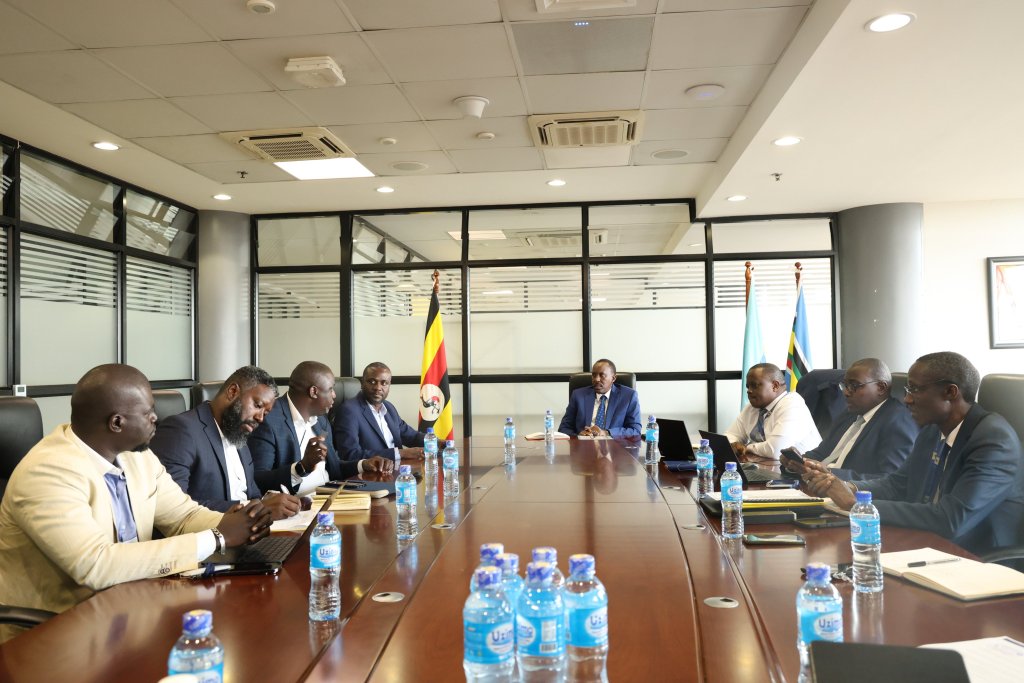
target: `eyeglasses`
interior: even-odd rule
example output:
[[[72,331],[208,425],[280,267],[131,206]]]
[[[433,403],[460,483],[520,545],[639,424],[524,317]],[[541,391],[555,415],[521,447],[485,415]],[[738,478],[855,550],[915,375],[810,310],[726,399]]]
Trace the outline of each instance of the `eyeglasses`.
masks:
[[[879,382],[882,380],[872,380],[864,383],[848,381],[842,381],[838,383],[839,388],[844,392],[855,393],[865,386]]]
[[[918,394],[928,387],[940,384],[956,384],[955,381],[944,379],[938,380],[919,385],[913,385],[908,383],[904,388],[906,395],[914,395]]]

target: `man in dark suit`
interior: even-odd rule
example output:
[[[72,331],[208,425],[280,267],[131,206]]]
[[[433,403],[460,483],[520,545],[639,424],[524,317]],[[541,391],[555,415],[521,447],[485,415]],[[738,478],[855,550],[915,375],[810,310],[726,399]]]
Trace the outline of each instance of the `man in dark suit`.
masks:
[[[949,351],[924,355],[909,369],[905,401],[915,421],[923,427],[907,460],[897,471],[882,478],[843,483],[818,462],[806,462],[805,487],[812,494],[829,496],[839,506],[848,511],[854,503],[854,490],[871,490],[883,524],[928,530],[947,538],[973,553],[983,553],[1024,542],[1024,471],[1021,445],[1013,428],[999,415],[987,411],[975,403],[981,375],[965,357]]]
[[[364,369],[361,380],[361,394],[357,398],[344,402],[335,414],[333,427],[335,444],[341,457],[346,460],[360,460],[378,455],[392,460],[405,459],[422,459],[424,435],[403,421],[394,406],[386,400],[391,386],[391,371],[383,362],[372,362]]]
[[[310,494],[331,479],[344,479],[366,471],[391,473],[394,461],[376,456],[362,460],[340,460],[326,415],[333,405],[335,398],[335,376],[330,367],[314,361],[304,361],[295,367],[289,379],[289,392],[276,401],[262,423],[253,432],[248,442],[254,463],[256,484],[262,491],[277,490],[283,486],[296,495]]]
[[[803,454],[804,458],[809,458],[826,464],[835,475],[844,480],[875,478],[896,471],[908,455],[920,430],[905,405],[890,394],[891,374],[885,363],[875,357],[855,361],[846,371],[840,386],[845,396],[848,414],[833,424],[825,438],[819,446]],[[802,468],[791,460],[785,460],[787,469],[800,472]]]
[[[577,389],[572,392],[565,414],[557,431],[573,436],[610,436],[616,438],[640,436],[642,426],[637,391],[614,382],[617,378],[615,364],[607,359],[600,359],[592,366],[592,386]]]
[[[236,504],[261,498],[261,492],[255,481],[253,461],[246,442],[250,434],[258,427],[272,407],[277,396],[277,387],[273,378],[265,371],[254,366],[245,366],[232,373],[214,398],[184,413],[166,418],[159,423],[151,447],[170,475],[187,494],[205,507],[223,512],[233,508]],[[262,498],[264,505],[271,509],[275,520],[291,517],[300,510],[300,499],[289,494],[272,491]]]

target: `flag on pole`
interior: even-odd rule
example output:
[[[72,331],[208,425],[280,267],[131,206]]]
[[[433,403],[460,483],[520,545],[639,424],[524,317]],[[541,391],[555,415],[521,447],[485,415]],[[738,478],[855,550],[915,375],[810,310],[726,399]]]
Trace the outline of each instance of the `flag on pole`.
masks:
[[[793,325],[788,348],[787,367],[789,374],[789,391],[795,391],[797,382],[812,369],[811,359],[809,353],[809,345],[807,316],[802,285],[798,285],[798,293]]]
[[[745,389],[746,376],[750,368],[754,365],[766,362],[761,333],[761,326],[759,320],[756,291],[752,277],[752,268],[750,262],[746,262],[747,269],[746,276],[748,285],[746,307],[746,319],[744,335],[742,372],[741,383],[741,409],[748,401]]]
[[[440,441],[454,439],[452,412],[447,364],[442,323],[440,315],[438,294],[439,284],[439,272],[435,270],[433,274],[434,282],[427,317],[421,375],[419,420],[418,431],[425,432],[431,426]]]

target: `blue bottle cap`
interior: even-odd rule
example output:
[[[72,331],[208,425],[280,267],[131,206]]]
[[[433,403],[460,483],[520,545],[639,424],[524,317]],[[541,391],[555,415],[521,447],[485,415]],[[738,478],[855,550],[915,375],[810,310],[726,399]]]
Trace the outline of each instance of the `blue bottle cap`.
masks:
[[[519,558],[518,554],[512,553],[500,553],[495,558],[495,565],[504,573],[510,572],[518,574],[519,568]]]
[[[183,614],[183,631],[190,635],[203,635],[212,629],[212,613],[208,610],[192,610]]]
[[[700,447],[707,447],[711,444],[710,443],[708,439],[701,439],[700,442]]]
[[[872,502],[872,495],[870,491],[863,491],[859,490],[855,492],[856,502],[860,504],[868,504]]]
[[[426,433],[429,434],[434,434],[434,430],[433,427],[428,427]]]
[[[569,557],[569,563],[570,575],[574,576],[584,574],[589,574],[595,572],[595,560],[593,556],[588,554],[574,554]]]
[[[555,567],[553,564],[541,561],[534,561],[527,564],[527,583],[533,587],[550,585],[551,583]]]
[[[317,525],[334,525],[334,512],[318,512],[317,517]]]
[[[510,416],[508,417],[506,417],[506,422],[509,422],[513,420],[514,419]]]
[[[648,421],[651,422],[651,421],[655,421],[655,415],[651,414],[653,415],[649,415]]]
[[[725,465],[725,470],[728,472],[735,472],[737,468],[737,466],[735,462],[727,462]]]
[[[828,564],[816,562],[811,562],[806,567],[806,576],[808,581],[815,582],[828,582],[830,578],[830,567]]]
[[[474,575],[477,585],[479,589],[490,588],[497,586],[500,582],[501,578],[501,572],[498,568],[491,566],[476,568]]]
[[[407,475],[411,475],[411,465],[400,465],[399,470],[399,475],[402,476]]]
[[[538,547],[533,549],[532,554],[532,558],[534,562],[547,562],[556,565],[557,563],[557,550],[552,547]]]
[[[455,443],[454,440],[447,440],[446,443],[446,447],[454,447]]]
[[[504,552],[504,546],[500,543],[486,543],[481,545],[480,552],[481,561],[490,564],[494,564],[496,556]]]

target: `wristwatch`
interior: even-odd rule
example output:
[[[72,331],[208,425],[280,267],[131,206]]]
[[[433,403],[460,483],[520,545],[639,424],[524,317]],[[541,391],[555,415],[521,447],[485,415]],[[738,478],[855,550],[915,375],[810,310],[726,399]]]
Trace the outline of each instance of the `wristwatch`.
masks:
[[[211,530],[213,533],[217,543],[217,551],[223,553],[226,549],[226,540],[221,531],[217,528],[212,528]]]
[[[295,463],[295,472],[298,477],[303,478],[309,474],[302,464],[301,460]]]

